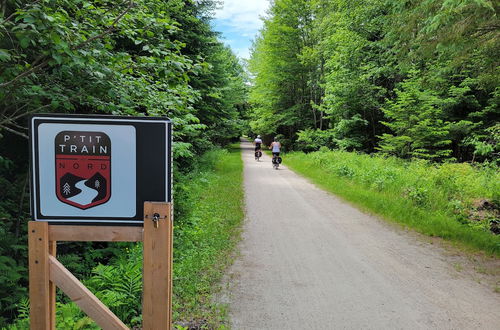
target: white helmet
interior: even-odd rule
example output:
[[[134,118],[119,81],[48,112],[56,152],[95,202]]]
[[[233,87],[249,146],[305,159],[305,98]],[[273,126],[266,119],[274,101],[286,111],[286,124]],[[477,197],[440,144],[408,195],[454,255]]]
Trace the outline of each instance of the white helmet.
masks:
[[[257,135],[257,138],[261,138],[261,136],[259,135]]]

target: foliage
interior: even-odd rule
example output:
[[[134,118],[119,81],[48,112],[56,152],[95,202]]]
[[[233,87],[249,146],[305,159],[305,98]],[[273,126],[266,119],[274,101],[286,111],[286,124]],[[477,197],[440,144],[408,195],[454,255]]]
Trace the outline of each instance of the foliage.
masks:
[[[460,164],[452,163],[434,164],[425,160],[403,160],[399,158],[380,155],[370,155],[341,151],[322,151],[307,154],[296,152],[287,154],[286,161],[287,166],[310,178],[319,185],[368,210],[432,236],[437,236],[485,251],[489,254],[500,255],[500,236],[492,234],[496,219],[483,212],[480,217],[476,217],[478,201],[489,201],[490,204],[500,206],[500,173],[497,166],[493,164],[474,166],[464,163]]]
[[[298,129],[305,126],[315,126],[315,121],[319,122],[317,111],[310,103],[310,94],[315,93],[311,87],[307,85],[307,70],[298,55],[298,51],[311,44],[310,25],[312,12],[308,1],[277,0],[270,10],[271,16],[265,21],[261,34],[254,43],[252,57],[249,64],[250,71],[255,74],[254,84],[249,97],[253,107],[251,115],[251,126],[253,131],[264,136],[279,133],[292,137]]]
[[[243,125],[241,115],[246,107],[246,77],[236,56],[218,40],[209,23],[217,1],[210,0],[199,1],[187,0],[125,0],[116,3],[98,0],[0,0],[0,188],[0,232],[4,235],[0,247],[0,327],[15,317],[18,304],[25,295],[27,286],[26,225],[29,216],[27,119],[31,113],[56,113],[101,114],[169,117],[174,122],[174,152],[176,180],[191,169],[197,157],[210,148],[224,144],[238,136]],[[126,245],[111,248],[108,244],[66,243],[58,247],[59,255],[71,271],[84,278],[88,277],[97,263],[116,259]]]
[[[387,55],[387,46],[382,42],[383,31],[387,10],[385,2],[377,0],[368,1],[318,1],[320,14],[316,27],[324,37],[319,41],[318,45],[325,62],[325,95],[323,99],[325,111],[330,122],[329,128],[335,133],[342,149],[372,151],[377,142],[377,135],[384,131],[380,123],[382,116],[380,109],[384,99],[389,96],[389,91],[393,88],[395,81],[395,71],[392,57]]]
[[[85,315],[75,303],[64,303],[56,302],[56,329],[61,330],[72,329],[70,330],[90,329],[94,330],[100,329],[90,318]],[[12,330],[24,330],[30,328],[29,321],[29,300],[25,298],[20,302],[18,318],[15,323],[1,329]]]
[[[497,125],[500,115],[498,82],[500,78],[498,54],[500,50],[499,6],[495,1],[485,0],[472,1],[452,0],[408,1],[368,0],[319,0],[305,1],[275,0],[264,20],[264,26],[255,42],[249,68],[254,78],[250,92],[251,112],[251,129],[257,134],[269,136],[280,133],[293,140],[292,146],[300,150],[317,150],[320,143],[330,148],[371,152],[379,151],[408,158],[414,157],[439,161],[454,159],[459,161],[496,160],[498,156],[498,144],[487,133]]]
[[[92,270],[93,275],[89,279],[84,282],[87,287],[96,294],[97,297],[117,315],[120,320],[131,326],[135,326],[141,323],[142,319],[141,315],[142,293],[142,246],[139,243],[131,248],[126,248],[123,254],[118,257],[111,265],[99,265]]]
[[[184,209],[184,216],[176,221],[176,227],[183,230],[175,230],[174,249],[174,318],[179,325],[191,327],[203,326],[207,328],[217,328],[224,324],[226,309],[214,300],[213,294],[217,292],[216,285],[222,277],[224,269],[231,261],[230,255],[237,242],[240,225],[243,219],[243,190],[242,163],[238,149],[234,148],[228,151],[222,150],[213,151],[204,155],[195,171],[180,184],[182,192],[178,194],[177,205]]]
[[[26,175],[15,175],[20,166],[11,160],[0,157],[0,233],[2,236],[0,243],[0,326],[14,315],[21,298],[27,295],[27,278],[28,274],[27,267],[28,262],[27,257],[27,247],[26,243],[27,239],[25,224],[23,220],[27,215],[28,197],[26,184],[27,180]]]
[[[451,154],[451,150],[448,148],[451,142],[448,138],[450,124],[444,120],[443,109],[446,105],[447,101],[451,102],[454,100],[444,100],[431,91],[425,90],[421,79],[410,79],[405,80],[401,85],[401,90],[397,89],[395,100],[388,100],[386,106],[383,110],[386,116],[391,121],[383,123],[390,128],[393,134],[385,134],[381,135],[380,150],[403,158],[413,157],[434,159],[445,158]]]
[[[318,151],[321,147],[325,147],[333,149],[337,147],[337,144],[331,130],[320,130],[318,129],[314,130],[310,129],[306,129],[298,132],[297,144],[297,148],[302,151],[309,152],[314,151]]]

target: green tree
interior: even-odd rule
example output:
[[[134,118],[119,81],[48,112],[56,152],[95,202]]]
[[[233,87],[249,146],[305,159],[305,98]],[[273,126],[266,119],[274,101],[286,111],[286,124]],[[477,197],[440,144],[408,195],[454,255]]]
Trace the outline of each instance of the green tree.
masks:
[[[476,154],[475,147],[488,142],[487,130],[495,125],[500,120],[500,108],[498,100],[498,83],[500,76],[498,54],[500,50],[499,6],[497,2],[486,0],[471,1],[451,0],[437,0],[433,1],[417,2],[406,1],[389,3],[391,7],[391,28],[387,30],[386,41],[393,46],[393,51],[397,58],[402,75],[407,76],[409,72],[416,64],[420,70],[419,76],[426,80],[427,89],[434,91],[442,97],[451,97],[456,100],[443,109],[443,115],[451,122],[450,133],[452,155],[460,161],[469,160]],[[470,143],[476,141],[481,143]]]
[[[277,133],[283,134],[287,139],[294,138],[298,129],[318,124],[318,117],[315,109],[311,104],[313,86],[307,82],[311,73],[305,58],[301,59],[304,48],[312,46],[311,30],[312,16],[311,5],[309,1],[278,0],[272,3],[269,13],[269,17],[264,20],[264,26],[259,36],[254,43],[249,66],[250,71],[254,77],[253,86],[250,92],[250,102],[253,106],[251,125],[253,131],[262,134],[269,135]]]
[[[400,89],[396,89],[396,96],[394,100],[388,100],[386,105],[383,109],[385,116],[391,120],[383,123],[390,128],[393,134],[382,134],[379,149],[384,152],[395,155],[402,158],[414,157],[432,159],[443,159],[448,157],[451,153],[449,135],[450,123],[446,121],[443,115],[443,107],[451,100],[442,99],[432,91],[424,89],[422,79],[413,77],[402,83]]]
[[[392,67],[391,57],[386,46],[383,41],[387,9],[383,1],[376,0],[364,1],[353,1],[337,0],[335,1],[320,1],[323,14],[319,16],[317,27],[325,36],[320,42],[320,46],[326,59],[325,87],[324,106],[330,120],[331,131],[339,143],[341,149],[373,151],[377,141],[377,135],[383,132],[384,128],[379,124],[382,117],[380,109],[389,92],[393,88],[395,79],[395,71]]]

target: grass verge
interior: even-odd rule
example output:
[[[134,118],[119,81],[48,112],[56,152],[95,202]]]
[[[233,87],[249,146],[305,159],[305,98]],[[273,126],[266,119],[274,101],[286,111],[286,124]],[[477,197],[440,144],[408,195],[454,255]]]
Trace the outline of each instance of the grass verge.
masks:
[[[181,201],[188,204],[186,214],[175,224],[174,257],[174,322],[178,329],[198,328],[225,329],[226,307],[214,301],[213,294],[217,292],[218,286],[226,268],[231,262],[230,256],[238,241],[240,228],[244,215],[243,203],[242,172],[243,166],[239,148],[234,146],[226,150],[218,150],[210,152],[201,159],[199,169],[194,172],[183,188],[188,194],[183,194],[188,200]]]
[[[483,251],[488,255],[500,257],[500,235],[495,235],[489,231],[491,225],[496,221],[494,213],[481,212],[474,208],[474,202],[480,200],[497,201],[499,192],[499,174],[497,170],[489,168],[477,169],[467,164],[451,164],[435,165],[420,161],[408,162],[395,158],[388,158],[336,151],[326,151],[307,154],[298,152],[288,153],[284,159],[287,166],[307,178],[320,187],[341,197],[364,210],[378,215],[386,219],[406,226],[426,235],[444,238],[461,246]],[[475,216],[480,217],[471,220]]]

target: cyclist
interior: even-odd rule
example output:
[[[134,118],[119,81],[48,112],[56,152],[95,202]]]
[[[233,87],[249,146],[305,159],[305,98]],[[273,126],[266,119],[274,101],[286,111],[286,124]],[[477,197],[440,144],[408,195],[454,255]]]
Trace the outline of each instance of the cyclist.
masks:
[[[273,142],[271,144],[269,149],[273,150],[272,151],[273,158],[272,161],[274,165],[277,161],[278,163],[279,155],[280,155],[281,143],[279,142],[277,137],[275,137]]]
[[[262,155],[261,149],[262,141],[260,135],[257,135],[257,137],[254,141],[255,149],[255,156],[256,160],[260,160],[259,159]]]

